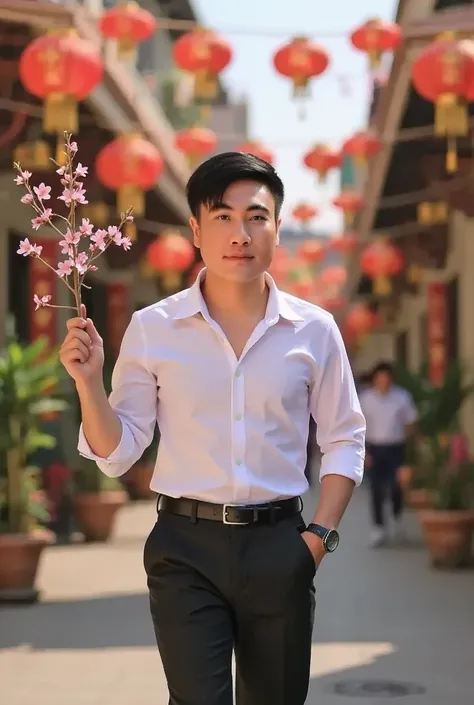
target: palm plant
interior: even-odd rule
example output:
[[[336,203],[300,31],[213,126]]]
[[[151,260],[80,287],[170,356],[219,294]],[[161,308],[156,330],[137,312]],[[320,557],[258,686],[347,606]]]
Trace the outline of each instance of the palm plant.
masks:
[[[47,521],[48,513],[40,491],[39,470],[31,463],[33,454],[39,449],[54,448],[57,439],[41,430],[41,417],[45,414],[64,410],[67,406],[65,401],[57,396],[60,365],[57,353],[46,353],[47,339],[39,339],[29,344],[20,344],[13,333],[8,332],[6,348],[0,355],[0,417],[2,421],[0,428],[0,511],[3,518],[0,531],[12,533],[29,533],[39,521]]]

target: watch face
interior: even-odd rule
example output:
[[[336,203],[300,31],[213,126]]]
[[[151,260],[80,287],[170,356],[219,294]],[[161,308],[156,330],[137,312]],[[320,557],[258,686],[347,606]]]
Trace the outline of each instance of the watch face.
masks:
[[[327,552],[331,552],[335,551],[339,544],[339,533],[335,529],[331,529],[328,533],[325,540],[326,548]]]

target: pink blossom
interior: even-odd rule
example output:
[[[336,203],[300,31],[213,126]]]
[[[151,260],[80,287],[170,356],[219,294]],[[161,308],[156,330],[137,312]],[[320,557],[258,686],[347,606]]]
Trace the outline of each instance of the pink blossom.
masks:
[[[52,298],[51,295],[46,295],[40,298],[37,294],[34,294],[33,300],[36,305],[35,310],[37,310],[41,307],[46,306]]]
[[[77,202],[75,203],[85,205],[89,202],[84,198],[86,191],[82,187],[82,183],[78,183],[75,188],[65,188],[62,195],[58,199],[64,201],[66,205],[70,206],[72,202]]]
[[[78,150],[78,146],[76,142],[74,141],[70,143],[70,149],[72,153],[76,153]]]
[[[64,176],[66,168],[65,166],[60,166],[56,171],[57,174],[61,176]]]
[[[87,253],[86,252],[82,252],[80,253],[79,253],[76,259],[76,262],[78,262],[81,264],[85,264],[87,263],[89,258]]]
[[[23,196],[22,195],[21,201],[23,204],[30,205],[34,202],[34,198],[32,194],[28,193]]]
[[[77,262],[76,261],[75,267],[80,275],[82,275],[86,273],[88,268],[87,265],[88,264],[81,264]]]
[[[74,233],[68,228],[64,237],[65,237],[66,242],[71,245],[75,245],[79,244],[81,235],[79,231]]]
[[[58,267],[56,271],[59,277],[63,278],[65,276],[69,276],[72,272],[73,266],[74,268],[74,263],[72,260],[68,259],[63,262],[58,262]]]
[[[87,176],[88,172],[88,167],[84,166],[80,163],[79,162],[75,170],[75,176],[78,177],[83,177]]]
[[[107,231],[102,229],[98,229],[95,234],[90,237],[91,241],[96,244],[94,245],[99,249],[103,252],[106,248],[106,244],[105,239],[107,236]]]
[[[64,239],[59,242],[59,246],[62,248],[61,251],[62,254],[67,254],[67,255],[72,257],[74,255],[74,251],[72,246]]]
[[[121,240],[120,244],[123,248],[126,252],[127,251],[131,248],[132,244],[131,239],[128,237],[123,237]]]
[[[86,236],[91,236],[93,232],[93,224],[91,224],[89,219],[83,217],[81,226],[79,228],[81,235]]]
[[[115,244],[120,245],[122,239],[122,235],[120,231],[117,227],[118,226],[109,226],[107,232],[109,237],[113,240]]]
[[[39,199],[43,201],[44,200],[48,200],[51,198],[50,194],[51,190],[51,186],[47,186],[43,183],[41,183],[38,187],[34,187],[34,191]]]
[[[94,272],[96,272],[98,269],[96,265],[90,265],[89,267],[89,271]]]
[[[134,217],[131,215],[129,215],[125,220],[125,222],[132,222],[134,221]]]
[[[42,246],[39,246],[30,242],[28,238],[24,238],[26,239],[20,241],[19,248],[16,253],[24,256],[32,255],[33,256],[40,256],[42,251]]]
[[[17,185],[21,185],[28,181],[30,177],[31,179],[32,173],[28,171],[26,171],[20,170],[20,173],[14,180]]]
[[[42,224],[48,223],[50,219],[52,214],[52,209],[45,209],[45,210],[41,215],[34,218],[31,221],[33,229],[38,230]]]

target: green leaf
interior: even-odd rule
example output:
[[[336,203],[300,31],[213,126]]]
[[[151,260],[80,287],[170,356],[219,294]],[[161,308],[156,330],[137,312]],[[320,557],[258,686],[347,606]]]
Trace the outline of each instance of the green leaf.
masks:
[[[30,429],[27,433],[25,439],[25,445],[26,451],[30,454],[39,449],[51,449],[55,447],[57,443],[56,438],[50,434],[44,433],[35,429]]]

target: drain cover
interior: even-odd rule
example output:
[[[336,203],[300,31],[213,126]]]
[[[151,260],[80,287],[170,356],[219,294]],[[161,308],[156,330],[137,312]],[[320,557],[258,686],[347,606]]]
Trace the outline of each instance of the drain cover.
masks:
[[[333,690],[336,694],[355,697],[378,697],[393,698],[414,695],[423,694],[426,690],[421,686],[414,684],[397,682],[385,680],[347,680],[345,681],[340,681],[334,684]]]

